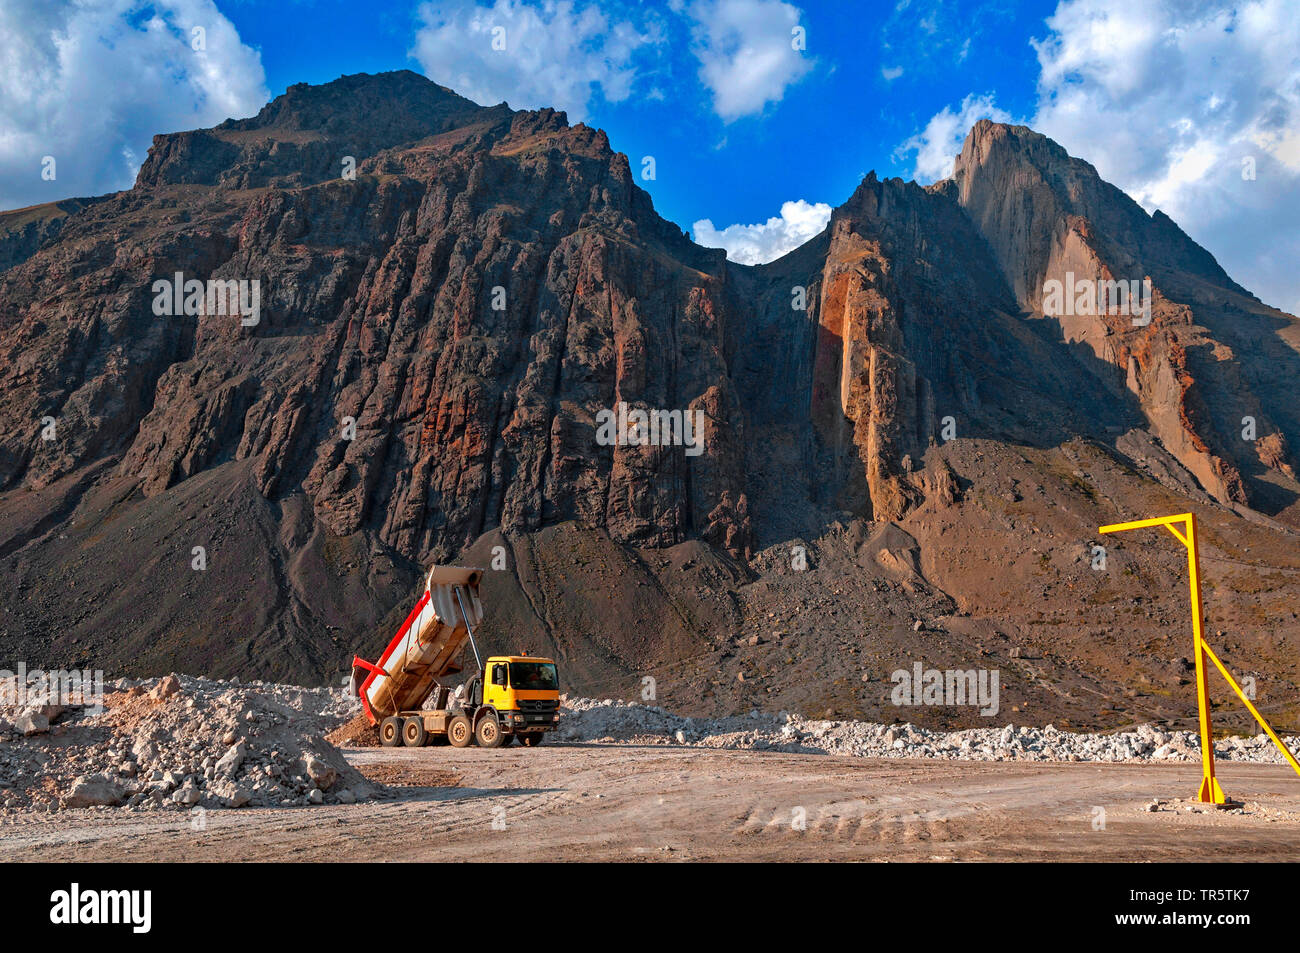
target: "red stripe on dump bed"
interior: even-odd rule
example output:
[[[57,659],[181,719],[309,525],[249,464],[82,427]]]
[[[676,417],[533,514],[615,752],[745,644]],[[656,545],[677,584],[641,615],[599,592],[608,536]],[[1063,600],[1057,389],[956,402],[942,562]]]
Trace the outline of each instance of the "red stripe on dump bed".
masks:
[[[427,588],[422,597],[388,645],[378,663],[377,670],[373,669],[362,684],[359,692],[361,701],[368,720],[373,724],[378,721],[370,707],[367,695],[368,689],[373,681],[380,674],[388,674],[382,670],[397,647],[405,637],[410,627],[431,598],[431,593]]]

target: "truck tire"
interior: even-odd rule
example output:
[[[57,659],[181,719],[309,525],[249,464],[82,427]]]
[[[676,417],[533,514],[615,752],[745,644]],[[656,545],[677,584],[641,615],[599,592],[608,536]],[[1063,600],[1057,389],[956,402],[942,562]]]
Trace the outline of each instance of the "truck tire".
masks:
[[[483,748],[496,748],[502,745],[504,737],[496,714],[489,713],[480,720],[475,732],[475,736],[479,746]]]
[[[464,748],[469,746],[474,737],[474,732],[468,718],[464,715],[457,715],[451,719],[447,727],[447,740],[453,747]]]
[[[395,716],[383,718],[379,727],[380,744],[385,747],[396,747],[402,742],[402,724],[401,719]]]
[[[518,735],[523,745],[530,747],[540,746],[543,742],[544,732],[529,732]]]
[[[424,725],[423,719],[417,716],[413,716],[405,719],[402,726],[402,741],[405,746],[414,748],[424,746],[427,740],[427,732]]]

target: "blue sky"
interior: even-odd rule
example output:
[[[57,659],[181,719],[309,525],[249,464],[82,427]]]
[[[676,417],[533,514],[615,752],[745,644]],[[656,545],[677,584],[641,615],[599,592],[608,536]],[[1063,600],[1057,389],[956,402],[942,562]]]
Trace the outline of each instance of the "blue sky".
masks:
[[[1030,124],[1090,161],[1150,210],[1162,208],[1214,253],[1231,273],[1270,303],[1300,311],[1295,265],[1300,243],[1300,23],[1291,0],[1084,0],[837,2],[826,0],[675,0],[653,4],[622,0],[476,0],[359,3],[340,0],[3,0],[0,4],[0,54],[17,67],[0,75],[0,208],[128,188],[154,133],[212,125],[229,116],[249,115],[293,82],[326,82],[342,74],[410,68],[487,105],[504,99],[517,109],[551,105],[606,131],[639,171],[643,156],[654,156],[655,179],[642,181],[662,214],[742,261],[768,260],[812,235],[868,170],[930,182],[945,175],[969,125],[983,115]],[[46,155],[58,158],[57,180],[39,175]]]
[[[659,212],[687,228],[703,217],[720,224],[764,221],[790,199],[839,204],[850,194],[866,171],[911,177],[915,159],[894,153],[936,113],[973,92],[996,92],[1003,107],[1021,114],[1031,107],[1037,66],[1029,41],[1048,32],[1042,23],[1055,3],[913,5],[896,12],[895,4],[839,2],[802,3],[796,22],[806,27],[808,73],[758,110],[724,120],[713,108],[711,92],[696,75],[700,67],[688,48],[687,25],[671,23],[671,10],[662,17],[681,32],[635,62],[647,67],[626,98],[610,103],[596,83],[583,110],[546,96],[547,90],[488,86],[516,107],[555,104],[608,131],[614,147],[634,158],[655,157],[656,179],[641,182],[654,197]],[[420,23],[418,4],[388,3],[366,6],[367,16],[357,17],[355,3],[332,0],[279,4],[242,1],[220,5],[245,41],[260,46],[268,89],[275,95],[294,82],[325,82],[343,73],[412,68],[453,89],[460,64],[410,56]],[[602,4],[610,21],[623,12],[636,21],[641,4]],[[449,3],[434,6],[449,12],[474,5]],[[882,71],[901,69],[902,74],[889,81]]]

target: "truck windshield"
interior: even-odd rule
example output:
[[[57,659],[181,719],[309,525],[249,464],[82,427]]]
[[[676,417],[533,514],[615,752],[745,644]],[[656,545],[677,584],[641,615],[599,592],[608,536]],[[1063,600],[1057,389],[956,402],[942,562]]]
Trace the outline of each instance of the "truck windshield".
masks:
[[[558,690],[558,678],[556,666],[552,663],[524,662],[511,662],[510,667],[510,679],[512,687],[519,690]]]

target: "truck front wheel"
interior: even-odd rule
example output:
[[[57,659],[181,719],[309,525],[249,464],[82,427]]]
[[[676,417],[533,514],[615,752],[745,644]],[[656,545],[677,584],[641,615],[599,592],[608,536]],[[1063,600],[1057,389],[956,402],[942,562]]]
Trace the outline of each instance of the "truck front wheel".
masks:
[[[448,741],[454,748],[467,748],[473,739],[474,733],[469,719],[463,715],[457,715],[448,723],[447,736]]]
[[[481,748],[495,748],[501,746],[504,737],[497,718],[495,714],[487,714],[480,721],[476,730],[476,739]]]
[[[401,719],[394,716],[383,718],[379,728],[380,744],[385,747],[395,747],[401,743],[402,735],[402,726]]]

